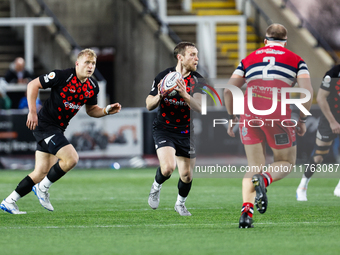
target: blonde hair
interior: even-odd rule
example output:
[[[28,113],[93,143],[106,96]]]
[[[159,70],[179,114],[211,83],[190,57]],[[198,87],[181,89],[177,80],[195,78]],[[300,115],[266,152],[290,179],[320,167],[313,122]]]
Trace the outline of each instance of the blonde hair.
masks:
[[[77,55],[77,60],[83,56],[87,56],[96,58],[97,60],[97,56],[96,54],[92,49],[86,48],[79,52],[78,57]]]

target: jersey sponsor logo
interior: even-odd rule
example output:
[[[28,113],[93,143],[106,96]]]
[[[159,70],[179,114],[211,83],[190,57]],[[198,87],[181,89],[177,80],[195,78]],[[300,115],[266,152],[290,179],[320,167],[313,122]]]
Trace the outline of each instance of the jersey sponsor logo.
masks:
[[[172,99],[164,98],[164,102],[167,103],[173,104],[174,105],[187,106],[187,103],[183,101],[179,101],[175,99]]]
[[[254,91],[257,90],[263,92],[273,92],[273,87],[261,86],[257,85],[253,85],[252,87]],[[280,93],[281,93],[281,88],[277,88],[277,92]]]
[[[283,51],[271,49],[261,49],[263,50],[258,50],[257,49],[256,54],[264,54],[262,53],[271,54],[282,55],[286,53]]]
[[[72,103],[68,102],[65,102],[64,104],[66,108],[72,109],[76,109],[78,110],[83,106],[79,105],[76,105]]]

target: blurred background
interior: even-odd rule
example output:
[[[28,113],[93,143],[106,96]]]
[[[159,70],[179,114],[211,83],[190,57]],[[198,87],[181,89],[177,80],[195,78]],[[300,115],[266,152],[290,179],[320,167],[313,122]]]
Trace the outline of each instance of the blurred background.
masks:
[[[77,53],[84,48],[92,48],[98,55],[95,77],[100,83],[99,105],[104,106],[109,103],[120,102],[124,110],[115,116],[99,119],[89,118],[83,110],[72,120],[65,134],[80,154],[80,161],[77,167],[86,168],[102,168],[141,167],[158,165],[152,135],[152,123],[156,112],[146,112],[145,101],[155,76],[161,71],[176,64],[172,50],[179,41],[195,42],[199,51],[199,71],[222,97],[222,88],[240,61],[251,52],[263,45],[265,30],[272,23],[282,23],[288,30],[288,48],[302,57],[306,62],[311,74],[315,97],[325,72],[340,61],[340,7],[337,0],[95,0],[0,0],[0,165],[2,169],[33,169],[36,143],[30,131],[26,128],[27,108],[25,104],[25,93],[27,84],[30,80],[56,69],[66,69],[74,66]],[[206,117],[196,116],[194,121],[196,126],[198,162],[202,164],[214,162],[242,164],[246,163],[242,144],[239,139],[231,139],[226,133],[225,125],[213,128],[213,118],[227,116],[224,106],[216,106],[211,99]],[[307,122],[308,132],[299,142],[298,162],[306,161],[313,147],[320,109],[314,104]],[[336,161],[339,143],[336,139],[328,161]],[[42,105],[50,93],[46,90],[40,92],[38,104]],[[13,73],[20,73],[16,79],[11,79]],[[216,148],[208,152],[203,148]]]

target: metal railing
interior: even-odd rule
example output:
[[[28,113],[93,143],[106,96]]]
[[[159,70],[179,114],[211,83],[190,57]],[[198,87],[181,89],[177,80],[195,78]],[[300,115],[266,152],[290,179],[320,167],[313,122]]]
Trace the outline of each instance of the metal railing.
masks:
[[[340,63],[340,58],[324,38],[320,35],[318,31],[316,31],[314,27],[305,19],[296,7],[290,0],[282,0],[282,8],[287,8],[287,7],[292,10],[299,19],[300,21],[300,27],[304,27],[313,35],[317,42],[316,48],[317,47],[321,47],[325,49],[330,55],[336,63]]]
[[[162,27],[161,31],[164,33],[169,33],[169,24],[189,24],[196,25],[196,37],[197,45],[200,51],[200,64],[207,73],[208,78],[217,78],[217,66],[216,43],[216,25],[219,23],[236,23],[239,25],[238,38],[238,54],[239,60],[243,59],[246,55],[246,18],[244,15],[216,16],[167,16],[167,0],[154,0],[159,19]],[[184,1],[182,6],[188,8],[188,6],[191,1]]]
[[[143,12],[143,16],[145,14],[150,14],[156,21],[161,28],[161,30],[166,30],[169,36],[176,44],[180,42],[181,40],[181,38],[165,23],[161,19],[159,15],[159,9],[158,0],[140,0],[144,8]]]
[[[52,24],[52,19],[47,17],[35,18],[25,17],[27,18],[0,18],[0,26],[23,26],[24,28],[24,43],[25,53],[26,69],[32,72],[34,69],[34,58],[33,54],[34,50],[34,26],[46,26]]]
[[[39,17],[45,14],[51,18],[52,18],[53,22],[57,29],[57,32],[53,35],[61,34],[67,41],[70,45],[72,50],[71,53],[73,53],[76,51],[81,51],[82,49],[68,32],[58,19],[53,12],[46,4],[43,0],[36,0],[40,7]],[[98,81],[100,88],[100,92],[98,95],[98,104],[104,106],[102,105],[106,105],[106,88],[107,82],[98,69],[96,68],[94,73],[93,75]]]
[[[57,29],[57,31],[55,35],[59,33],[63,35],[70,45],[71,45],[72,51],[79,50],[83,50],[68,32],[58,19],[53,12],[46,4],[43,0],[36,0],[40,7],[40,15],[46,14],[48,16],[53,19],[53,22]],[[105,78],[102,75],[96,67],[94,74],[95,78],[99,81],[105,81],[106,84]]]
[[[254,11],[255,12],[254,17],[253,24],[252,24],[255,30],[255,32],[257,36],[257,40],[256,41],[258,49],[264,41],[260,39],[264,38],[260,28],[261,17],[263,19],[265,23],[269,26],[273,23],[272,19],[261,9],[255,1],[251,0],[241,0],[240,7],[242,12],[249,18],[250,14],[250,12],[249,7],[251,7]]]

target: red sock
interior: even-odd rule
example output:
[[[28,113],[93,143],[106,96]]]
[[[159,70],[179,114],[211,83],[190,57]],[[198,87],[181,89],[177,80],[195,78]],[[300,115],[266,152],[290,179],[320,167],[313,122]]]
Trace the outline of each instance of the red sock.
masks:
[[[261,174],[264,178],[265,187],[268,187],[272,182],[272,178],[270,173],[266,172],[267,173],[263,173]]]
[[[253,208],[254,207],[253,203],[246,202],[244,203],[243,204],[241,212],[241,216],[243,213],[247,213],[251,218],[253,215],[253,211],[254,213]]]

